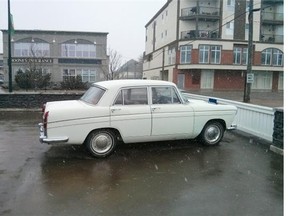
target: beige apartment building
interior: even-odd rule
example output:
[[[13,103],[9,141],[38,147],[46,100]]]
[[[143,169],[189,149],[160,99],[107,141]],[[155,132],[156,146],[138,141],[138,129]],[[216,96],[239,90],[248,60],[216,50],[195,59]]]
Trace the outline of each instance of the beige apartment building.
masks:
[[[146,31],[145,52],[143,70],[143,78],[148,79],[160,79],[172,81],[177,84],[179,88],[190,90],[196,89],[197,90],[243,90],[245,83],[245,74],[247,70],[248,54],[248,35],[249,24],[248,20],[249,8],[249,1],[239,0],[169,0],[146,25]],[[283,65],[284,63],[283,44],[284,33],[283,28],[284,23],[283,16],[283,0],[254,0],[253,7],[255,9],[253,13],[253,49],[254,57],[252,61],[252,69],[253,77],[252,90],[257,91],[283,91]]]
[[[51,73],[51,81],[56,83],[62,81],[66,77],[75,77],[80,74],[83,82],[95,82],[100,80],[104,80],[108,72],[109,59],[106,52],[107,48],[107,37],[108,33],[94,32],[61,31],[26,30],[16,30],[11,37],[12,70],[13,83],[16,72],[20,70],[24,71],[33,65],[33,66],[41,70],[43,74],[47,73]],[[3,36],[3,63],[4,83],[8,82],[8,30],[2,30]]]

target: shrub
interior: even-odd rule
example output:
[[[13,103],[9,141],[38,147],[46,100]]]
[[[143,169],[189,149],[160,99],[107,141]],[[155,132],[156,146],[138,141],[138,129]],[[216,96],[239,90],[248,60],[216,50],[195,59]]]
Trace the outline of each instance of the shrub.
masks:
[[[61,85],[62,89],[71,90],[83,90],[87,88],[85,83],[82,82],[82,78],[81,75],[77,75],[76,77],[65,77],[61,83]]]
[[[41,89],[46,88],[49,84],[51,78],[51,74],[48,74],[42,75],[42,72],[38,70],[26,70],[24,73],[20,68],[17,72],[17,73],[15,76],[15,81],[20,88],[28,90],[29,89]]]

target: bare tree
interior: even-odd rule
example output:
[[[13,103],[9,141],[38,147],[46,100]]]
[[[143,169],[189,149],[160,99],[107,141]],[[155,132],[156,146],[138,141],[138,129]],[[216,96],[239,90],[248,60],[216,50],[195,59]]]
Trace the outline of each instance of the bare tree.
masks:
[[[140,55],[139,54],[138,61],[139,63],[143,64],[144,62],[144,54]]]
[[[47,51],[39,49],[38,45],[34,43],[30,45],[28,53],[28,58],[25,59],[26,66],[24,67],[24,71],[21,69],[18,70],[16,75],[15,76],[15,80],[20,87],[23,87],[27,89],[30,88],[35,88],[33,89],[42,88],[46,88],[49,84],[51,78],[51,74],[50,73],[46,74],[45,65],[45,58],[48,54]]]
[[[117,72],[117,70],[121,67],[122,63],[122,56],[119,52],[115,51],[117,50],[109,49],[109,78],[113,80],[115,77],[115,72]]]

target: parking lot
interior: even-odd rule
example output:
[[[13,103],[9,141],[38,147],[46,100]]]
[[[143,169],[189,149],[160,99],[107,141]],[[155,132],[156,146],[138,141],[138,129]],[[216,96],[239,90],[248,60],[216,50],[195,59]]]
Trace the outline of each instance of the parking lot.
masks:
[[[243,215],[260,216],[283,215],[283,157],[268,150],[269,146],[249,137],[242,136],[234,132],[225,133],[224,141],[218,147],[204,147],[196,142],[188,140],[181,141],[120,145],[111,157],[104,159],[94,159],[80,146],[51,146],[40,144],[38,140],[38,132],[37,123],[42,120],[39,112],[0,112],[0,215],[168,215]]]

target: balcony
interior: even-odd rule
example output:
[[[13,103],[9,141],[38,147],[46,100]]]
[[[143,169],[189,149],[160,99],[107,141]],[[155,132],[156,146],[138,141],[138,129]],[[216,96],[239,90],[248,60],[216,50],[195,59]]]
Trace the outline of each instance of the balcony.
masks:
[[[220,18],[220,8],[212,7],[200,7],[194,6],[196,7],[191,7],[182,9],[181,12],[181,17],[179,17],[183,20],[193,20],[197,18],[201,20],[214,21],[219,20]]]
[[[262,42],[271,43],[284,43],[284,37],[283,35],[267,34],[262,34],[261,36],[261,40]]]
[[[262,0],[262,4],[283,4],[284,0]]]
[[[200,38],[207,39],[218,39],[220,38],[219,31],[200,30],[188,30],[190,31],[185,31],[181,32],[181,38],[182,40],[193,39],[202,39]]]
[[[282,13],[265,12],[262,12],[262,22],[263,24],[274,25],[283,25],[284,18],[284,14]]]

